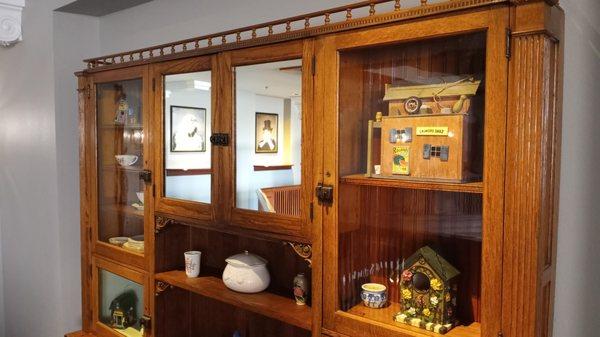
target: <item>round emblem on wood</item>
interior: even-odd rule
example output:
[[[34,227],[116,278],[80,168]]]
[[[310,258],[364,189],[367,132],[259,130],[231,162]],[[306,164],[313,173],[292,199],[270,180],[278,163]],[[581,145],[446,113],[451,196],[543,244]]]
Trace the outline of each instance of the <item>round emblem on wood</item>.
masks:
[[[421,99],[415,96],[414,96],[407,98],[404,104],[405,111],[409,114],[418,114],[422,105],[422,103]]]

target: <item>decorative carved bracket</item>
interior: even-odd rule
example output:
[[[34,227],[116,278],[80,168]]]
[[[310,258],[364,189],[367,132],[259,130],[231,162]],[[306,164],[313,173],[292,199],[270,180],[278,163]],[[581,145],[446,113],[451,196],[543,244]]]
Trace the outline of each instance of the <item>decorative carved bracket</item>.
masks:
[[[308,263],[309,267],[313,268],[312,267],[312,247],[310,244],[306,244],[290,242],[285,242],[284,245],[288,245],[292,247],[295,253],[301,257]]]
[[[175,221],[175,220],[167,218],[160,216],[155,216],[155,234],[159,234],[162,230],[171,225],[176,222]]]
[[[174,288],[173,287],[173,286],[165,282],[159,281],[156,282],[155,291],[155,296],[158,296],[162,294],[165,290]]]
[[[0,0],[0,46],[7,47],[11,46],[22,40],[22,24],[21,20],[22,15],[22,11],[25,5],[25,0]]]

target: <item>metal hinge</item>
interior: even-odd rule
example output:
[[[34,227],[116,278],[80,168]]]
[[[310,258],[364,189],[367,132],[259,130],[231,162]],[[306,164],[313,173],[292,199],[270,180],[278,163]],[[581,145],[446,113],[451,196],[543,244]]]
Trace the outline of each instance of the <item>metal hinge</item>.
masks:
[[[151,183],[152,181],[152,172],[148,170],[144,170],[140,172],[139,173],[139,179],[143,180],[146,183]]]
[[[512,32],[510,28],[507,28],[506,31],[506,58],[509,59],[511,58],[512,40],[511,38]]]
[[[311,201],[309,211],[310,218],[311,223],[312,222],[314,218],[314,205]]]
[[[323,205],[331,205],[333,202],[333,186],[329,185],[325,185],[321,183],[320,182],[316,188],[316,195],[319,201],[319,204]]]
[[[316,72],[316,56],[313,56],[312,59],[312,76],[315,76]]]
[[[228,146],[229,144],[229,135],[225,133],[215,133],[210,137],[210,141],[213,145],[218,146]]]
[[[145,336],[147,332],[151,330],[151,320],[150,316],[146,315],[143,315],[140,319],[140,325],[144,332],[144,334]]]

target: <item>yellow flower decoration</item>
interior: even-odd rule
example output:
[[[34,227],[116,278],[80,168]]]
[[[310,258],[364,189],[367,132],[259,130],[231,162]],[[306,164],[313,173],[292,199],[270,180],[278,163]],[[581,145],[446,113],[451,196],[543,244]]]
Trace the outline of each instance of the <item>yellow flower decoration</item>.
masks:
[[[405,299],[411,299],[412,297],[412,293],[409,289],[406,289],[402,290],[402,297]]]
[[[422,313],[424,316],[429,317],[431,314],[430,310],[426,308],[426,309],[423,310]]]
[[[443,289],[443,285],[441,281],[439,279],[435,278],[433,279],[431,279],[430,284],[431,288],[432,288],[437,291],[441,291]]]

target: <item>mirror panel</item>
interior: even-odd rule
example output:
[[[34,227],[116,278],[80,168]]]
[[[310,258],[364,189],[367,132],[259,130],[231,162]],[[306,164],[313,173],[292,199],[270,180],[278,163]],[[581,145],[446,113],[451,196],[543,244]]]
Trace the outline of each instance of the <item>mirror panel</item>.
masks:
[[[236,208],[274,213],[289,216],[299,217],[301,212],[300,203],[302,166],[301,168],[302,114],[302,59],[235,67],[236,178]]]
[[[211,180],[212,176],[210,136],[211,132],[212,113],[211,108],[211,71],[204,71],[184,74],[168,75],[164,77],[164,154],[164,195],[168,198],[206,203],[211,203]]]

